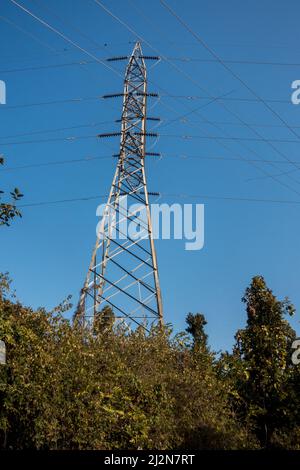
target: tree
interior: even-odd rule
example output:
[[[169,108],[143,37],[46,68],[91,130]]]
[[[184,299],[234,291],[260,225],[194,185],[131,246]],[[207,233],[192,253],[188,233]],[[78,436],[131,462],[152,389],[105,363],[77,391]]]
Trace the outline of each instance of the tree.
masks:
[[[147,335],[138,329],[132,331],[119,327],[96,334],[93,328],[68,321],[61,314],[69,304],[63,303],[51,313],[43,309],[33,310],[10,298],[8,278],[4,276],[2,280],[3,293],[0,297],[0,338],[7,344],[7,365],[0,368],[0,447],[15,449],[153,449],[196,448],[225,449],[251,447],[251,440],[236,420],[229,406],[226,389],[218,379],[211,362],[203,360],[208,354],[193,350],[188,346],[183,333],[173,336],[171,327],[151,328]]]
[[[184,404],[187,398],[189,404],[181,409],[177,420],[185,431],[185,438],[182,448],[210,449],[255,448],[257,444],[250,432],[237,421],[232,407],[230,389],[228,383],[220,373],[220,367],[215,354],[208,345],[208,336],[205,332],[206,320],[203,314],[199,313],[194,314],[189,313],[186,318],[187,326],[186,331],[194,338],[190,354],[185,355],[185,375],[188,368],[192,378],[192,389],[188,390],[189,385],[180,385],[177,392]]]
[[[18,188],[15,188],[10,194],[12,201],[13,202],[1,202],[1,194],[5,194],[3,193],[5,192],[0,190],[0,226],[3,225],[9,226],[12,220],[13,219],[17,216],[21,217],[21,213],[15,204],[19,199],[23,197],[23,194],[21,194]],[[4,159],[0,155],[0,165],[4,165]]]
[[[108,305],[105,305],[101,311],[96,313],[94,321],[94,330],[95,334],[97,334],[111,331],[114,324],[115,318],[115,316],[112,308]]]
[[[242,405],[240,409],[243,418],[253,425],[262,446],[269,447],[272,442],[272,437],[276,429],[280,429],[293,425],[294,414],[292,410],[290,382],[293,369],[290,359],[292,341],[295,337],[295,333],[286,320],[284,315],[293,315],[295,310],[293,306],[287,298],[282,301],[278,300],[267,286],[263,276],[255,276],[252,280],[251,284],[246,290],[242,300],[246,304],[247,318],[247,324],[246,328],[237,332],[236,337],[236,352],[242,364],[242,372],[237,379],[237,387]]]
[[[208,349],[207,341],[208,337],[204,330],[204,328],[207,323],[203,314],[199,313],[193,314],[189,313],[186,318],[187,327],[186,330],[188,333],[192,335],[193,341],[193,346],[194,350],[198,350],[207,351]]]

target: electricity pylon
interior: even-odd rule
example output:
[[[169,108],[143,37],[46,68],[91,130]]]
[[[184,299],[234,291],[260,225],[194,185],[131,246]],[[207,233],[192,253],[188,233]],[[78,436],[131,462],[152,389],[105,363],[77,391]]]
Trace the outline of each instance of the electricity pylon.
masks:
[[[85,282],[81,294],[75,318],[87,322],[93,322],[107,304],[113,309],[115,318],[146,327],[146,323],[158,322],[161,326],[163,322],[163,312],[157,262],[153,234],[145,170],[146,136],[154,137],[158,134],[146,133],[147,111],[147,96],[158,96],[153,93],[147,93],[147,81],[145,59],[159,59],[143,55],[140,43],[137,42],[130,57],[126,70],[124,84],[124,93],[115,95],[106,95],[107,98],[123,95],[123,103],[120,133],[102,134],[97,136],[101,138],[120,135],[120,150],[116,169],[108,199],[104,209]],[[160,120],[156,118],[147,118],[153,120]]]

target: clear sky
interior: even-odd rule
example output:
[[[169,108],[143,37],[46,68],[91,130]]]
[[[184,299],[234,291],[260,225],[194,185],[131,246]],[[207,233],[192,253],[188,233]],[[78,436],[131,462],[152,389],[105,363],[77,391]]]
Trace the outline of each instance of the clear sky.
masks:
[[[241,298],[253,275],[262,274],[279,299],[288,296],[300,310],[300,260],[299,243],[300,221],[300,107],[291,103],[291,82],[300,78],[299,43],[299,22],[300,6],[298,1],[225,1],[171,0],[167,2],[202,39],[224,60],[226,65],[272,108],[295,131],[293,132],[227,70],[156,0],[102,0],[104,4],[136,33],[130,32],[92,0],[20,0],[20,4],[61,32],[82,48],[103,61],[108,57],[130,54],[135,40],[142,36],[144,53],[166,57],[158,64],[148,63],[149,90],[160,94],[160,100],[149,100],[150,115],[161,117],[160,137],[152,151],[161,152],[164,158],[149,157],[147,164],[149,190],[162,193],[161,202],[196,202],[205,204],[205,247],[200,251],[184,251],[184,241],[160,241],[156,242],[166,322],[173,322],[176,332],[185,328],[185,317],[188,312],[202,311],[207,318],[210,343],[216,350],[231,348],[236,330],[244,326],[246,317]],[[1,172],[1,189],[8,190],[17,185],[24,194],[23,218],[0,230],[0,271],[10,271],[19,299],[28,305],[53,307],[71,293],[75,304],[86,273],[95,236],[97,199],[31,206],[36,203],[105,195],[109,190],[116,161],[110,156],[118,151],[118,139],[98,140],[96,133],[117,131],[122,99],[106,100],[96,99],[104,94],[121,92],[125,62],[114,62],[110,65],[118,72],[110,70],[70,44],[8,0],[1,0],[0,21],[1,78],[7,85],[7,104],[0,106],[0,153],[5,156],[6,165]],[[291,322],[299,332],[299,312]],[[86,157],[98,157],[87,161],[69,162]],[[70,162],[36,167],[39,163]],[[280,163],[269,164],[258,160],[272,160]],[[226,98],[212,102],[211,96]],[[197,196],[192,199],[180,195]]]

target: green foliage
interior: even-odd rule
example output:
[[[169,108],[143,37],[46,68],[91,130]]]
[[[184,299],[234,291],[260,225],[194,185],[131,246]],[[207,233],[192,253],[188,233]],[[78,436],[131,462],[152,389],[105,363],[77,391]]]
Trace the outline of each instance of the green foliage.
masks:
[[[95,334],[99,334],[105,332],[112,331],[115,319],[114,313],[112,309],[109,305],[106,305],[101,311],[96,314],[93,327],[94,328],[94,332]]]
[[[300,368],[290,364],[290,345],[295,334],[284,318],[285,313],[293,313],[293,308],[288,300],[278,301],[260,277],[254,278],[243,299],[246,305],[248,317],[246,328],[236,334],[237,343],[232,353],[223,353],[218,359],[208,346],[205,330],[206,320],[202,314],[188,314],[187,319],[187,331],[174,335],[170,325],[160,328],[151,327],[149,335],[142,327],[130,332],[114,322],[114,312],[107,306],[99,314],[92,329],[67,320],[64,315],[70,304],[68,298],[50,313],[41,308],[35,311],[22,305],[11,295],[9,278],[7,274],[0,276],[0,339],[5,341],[7,348],[7,365],[0,368],[0,447],[12,449],[161,449],[252,449],[271,445],[275,447],[300,449],[300,400],[297,392],[300,388]]]
[[[4,193],[5,192],[0,190],[0,226],[5,225],[5,226],[9,226],[12,220],[16,217],[21,217],[21,213],[15,204],[15,202],[19,201],[23,196],[20,192],[18,188],[15,188],[10,194],[12,201],[13,202],[1,202],[1,198]],[[4,165],[4,159],[1,155],[0,158],[0,165]]]
[[[246,304],[247,318],[247,324],[246,328],[237,332],[236,337],[236,344],[234,352],[227,364],[234,382],[232,390],[235,394],[235,406],[242,420],[254,430],[262,446],[272,446],[272,438],[276,430],[291,429],[295,426],[296,419],[295,410],[295,395],[292,383],[296,369],[292,364],[290,359],[292,342],[295,337],[295,333],[285,318],[286,313],[291,316],[294,312],[294,308],[287,298],[283,302],[278,300],[267,286],[263,277],[257,276],[252,279],[252,283],[246,290],[242,301]]]
[[[212,363],[205,359],[208,353],[191,351],[187,345],[187,334],[173,335],[169,325],[163,329],[153,328],[147,336],[142,328],[130,333],[119,327],[109,328],[101,323],[98,329],[83,328],[65,319],[61,314],[69,303],[63,302],[54,312],[47,312],[43,309],[34,311],[3,295],[0,299],[0,337],[7,345],[7,365],[0,368],[1,397],[0,422],[0,447],[19,449],[27,448],[44,449],[169,449],[195,446],[201,448],[243,448],[250,445],[245,432],[238,424],[229,406],[225,388],[219,379]],[[2,289],[7,290],[9,286],[8,278],[4,276]],[[104,316],[110,318],[112,313],[105,308]]]
[[[189,313],[186,318],[186,322],[188,326],[187,325],[186,331],[192,335],[193,341],[193,348],[197,350],[208,351],[207,341],[208,337],[204,330],[204,328],[207,323],[203,314],[199,313],[195,314]]]

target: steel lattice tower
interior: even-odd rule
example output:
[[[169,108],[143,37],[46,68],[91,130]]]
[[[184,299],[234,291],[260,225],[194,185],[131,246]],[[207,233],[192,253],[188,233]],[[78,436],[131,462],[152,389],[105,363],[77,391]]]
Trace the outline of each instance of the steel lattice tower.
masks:
[[[147,94],[147,79],[145,62],[140,43],[136,43],[126,69],[124,84],[123,103],[120,134],[101,134],[97,137],[106,137],[114,135],[121,135],[117,166],[97,237],[86,279],[81,294],[75,317],[86,322],[93,321],[106,304],[112,308],[116,317],[143,326],[149,322],[157,322],[162,326],[163,312],[158,270],[153,235],[145,170],[146,136],[155,137],[155,133],[146,133],[147,111],[147,96],[156,94]],[[126,230],[129,224],[134,234],[140,233],[138,237],[128,234]],[[110,97],[118,95],[106,95]]]

